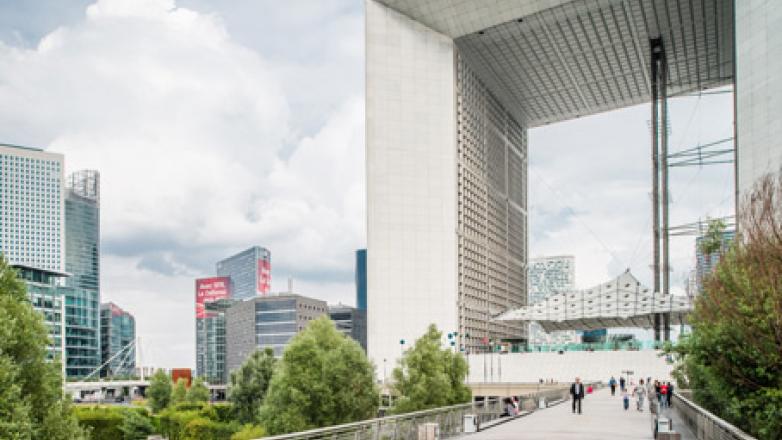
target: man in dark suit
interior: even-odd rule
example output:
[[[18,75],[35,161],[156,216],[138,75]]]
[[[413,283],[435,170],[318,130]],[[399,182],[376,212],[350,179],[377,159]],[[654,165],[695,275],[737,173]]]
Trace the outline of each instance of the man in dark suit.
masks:
[[[571,385],[570,389],[570,393],[572,398],[572,412],[575,413],[576,411],[576,406],[578,406],[578,412],[580,415],[582,411],[581,406],[582,400],[585,394],[584,385],[581,383],[580,378],[576,377],[575,382]]]

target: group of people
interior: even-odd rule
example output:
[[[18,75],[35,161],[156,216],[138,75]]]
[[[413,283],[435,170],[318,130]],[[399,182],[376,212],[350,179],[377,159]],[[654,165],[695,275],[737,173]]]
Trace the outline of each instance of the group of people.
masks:
[[[648,393],[652,390],[647,390],[646,384],[651,383],[651,378],[644,379],[640,379],[636,386],[631,380],[629,385],[634,387],[631,392],[627,386],[627,382],[623,376],[618,382],[620,392],[622,396],[624,410],[629,410],[631,395],[636,400],[636,409],[643,412],[643,405]],[[666,382],[655,380],[653,386],[654,393],[660,408],[666,408],[670,407],[674,387],[670,382]],[[613,375],[609,381],[612,397],[616,392],[617,382]]]

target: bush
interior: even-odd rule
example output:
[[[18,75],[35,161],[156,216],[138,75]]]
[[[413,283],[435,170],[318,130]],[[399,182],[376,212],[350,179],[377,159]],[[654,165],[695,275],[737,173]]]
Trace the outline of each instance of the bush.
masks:
[[[187,392],[186,399],[189,402],[208,402],[210,399],[210,394],[209,390],[204,383],[203,379],[197,377],[193,382],[190,388]]]
[[[123,433],[121,429],[125,416],[126,409],[117,407],[106,407],[92,406],[90,407],[75,407],[73,411],[80,425],[91,428],[91,438],[94,440],[110,440],[123,438]]]
[[[252,440],[264,437],[266,434],[265,430],[260,426],[256,425],[248,424],[242,427],[239,431],[235,433],[231,436],[230,440]]]
[[[169,408],[162,411],[159,417],[160,429],[161,433],[170,440],[183,440],[184,430],[188,423],[193,420],[201,417],[198,411],[194,410],[188,411],[178,411],[173,408]]]
[[[202,417],[197,417],[189,421],[186,425],[183,431],[182,440],[230,440],[234,430],[232,426]]]
[[[231,422],[235,420],[235,414],[233,405],[226,403],[216,403],[211,406],[214,411],[216,416],[215,420],[226,423]]]
[[[683,372],[697,402],[714,413],[760,439],[774,440],[782,438],[782,366],[782,249],[782,179],[776,182],[768,176],[757,185],[748,199],[743,202],[740,219],[740,233],[733,245],[721,258],[713,274],[706,278],[704,293],[697,299],[691,320],[694,331],[673,350],[683,356]]]
[[[171,377],[162,370],[157,370],[150,380],[150,385],[147,391],[148,402],[153,412],[158,412],[164,409],[171,403],[172,385]]]
[[[123,434],[123,440],[144,440],[156,430],[147,414],[142,415],[139,411],[127,410],[125,413],[123,422],[120,429]]]

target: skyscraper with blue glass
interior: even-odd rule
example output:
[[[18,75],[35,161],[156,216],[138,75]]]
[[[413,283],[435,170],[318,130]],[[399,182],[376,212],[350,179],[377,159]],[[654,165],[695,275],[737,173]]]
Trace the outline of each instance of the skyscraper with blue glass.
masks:
[[[356,253],[355,280],[356,288],[356,308],[363,310],[367,309],[367,249],[358,249]]]
[[[67,377],[83,377],[90,374],[101,365],[99,312],[100,302],[100,179],[98,171],[84,170],[69,174],[66,183],[65,212],[65,269],[70,275],[65,281],[64,295],[65,305],[65,369]]]

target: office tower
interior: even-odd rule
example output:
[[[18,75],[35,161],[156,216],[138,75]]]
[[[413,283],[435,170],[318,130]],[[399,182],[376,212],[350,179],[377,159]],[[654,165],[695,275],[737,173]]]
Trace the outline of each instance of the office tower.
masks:
[[[235,255],[220,261],[216,265],[216,275],[230,277],[231,282],[230,286],[231,298],[236,299],[245,299],[260,295],[265,295],[270,292],[271,284],[271,273],[270,252],[266,249],[259,246],[254,246]]]
[[[712,273],[719,262],[722,254],[727,250],[731,243],[735,238],[735,231],[725,231],[722,233],[721,248],[717,251],[710,254],[704,254],[701,248],[705,237],[701,236],[697,237],[695,242],[696,262],[696,293],[702,293],[704,286],[704,281],[707,276]]]
[[[355,274],[356,296],[356,306],[358,309],[365,310],[367,309],[367,268],[366,264],[367,258],[367,249],[360,249],[356,251]]]
[[[228,300],[231,296],[229,277],[213,277],[196,280],[196,296],[196,374],[211,384],[224,384],[226,379],[225,370],[225,317],[222,309],[207,309],[211,304],[224,300]]]
[[[470,2],[407,0],[366,0],[366,123],[368,274],[368,352],[375,363],[399,357],[399,339],[414,340],[432,322],[445,332],[458,331],[459,346],[476,349],[476,337],[515,341],[526,340],[526,327],[502,326],[492,317],[526,303],[527,231],[527,131],[535,127],[651,101],[659,102],[677,94],[731,84],[736,74],[739,181],[752,172],[742,172],[743,129],[755,132],[752,161],[778,169],[781,162],[779,125],[770,120],[782,110],[782,101],[764,87],[774,90],[782,49],[774,21],[782,12],[771,2],[735,2],[731,0],[708,0],[690,3],[691,9],[673,7],[677,2],[664,2],[666,14],[658,14],[659,2],[623,2],[618,14],[617,5],[583,0],[539,1],[495,0],[478,9]],[[742,119],[742,110],[756,104],[755,115]],[[597,16],[605,26],[580,26],[594,21]],[[662,71],[667,87],[657,88]],[[657,152],[665,142],[658,139],[654,143]],[[759,132],[755,121],[766,121]],[[653,58],[651,40],[657,41]]]
[[[113,303],[109,302],[100,305],[100,315],[101,331],[100,329],[102,363],[109,362],[101,370],[101,377],[128,376],[134,374],[136,353],[135,344],[135,321],[134,316]]]
[[[65,267],[69,277],[65,279],[64,297],[65,305],[65,370],[68,377],[84,377],[94,372],[101,365],[100,326],[100,190],[99,175],[97,171],[86,170],[73,173],[68,176],[66,183],[65,214]]]
[[[288,293],[277,295],[261,296],[234,302],[225,312],[226,334],[226,373],[228,374],[239,367],[254,351],[268,347],[273,349],[275,356],[280,356],[293,336],[304,329],[310,321],[328,313],[328,305],[323,301]]]
[[[358,308],[337,304],[339,305],[328,305],[329,316],[339,331],[358,342],[365,351],[367,342],[366,311]]]
[[[528,299],[529,305],[545,300],[550,295],[569,291],[575,289],[575,264],[573,256],[551,256],[531,259],[528,266],[528,278],[529,282]],[[530,323],[529,340],[530,345],[547,344],[558,344],[576,341],[576,334],[572,331],[553,332],[548,334],[536,323]]]
[[[64,240],[65,232],[63,186],[64,157],[60,154],[46,152],[40,149],[4,144],[0,144],[0,251],[13,267],[17,268],[20,276],[26,283],[29,297],[34,308],[42,314],[51,337],[51,344],[48,353],[51,358],[62,359],[65,341],[63,287],[65,251]]]

